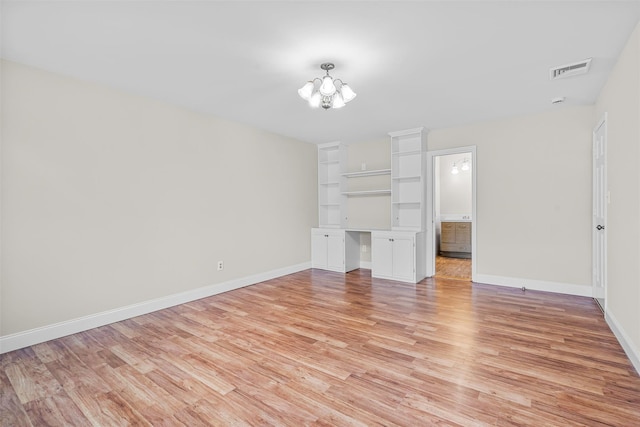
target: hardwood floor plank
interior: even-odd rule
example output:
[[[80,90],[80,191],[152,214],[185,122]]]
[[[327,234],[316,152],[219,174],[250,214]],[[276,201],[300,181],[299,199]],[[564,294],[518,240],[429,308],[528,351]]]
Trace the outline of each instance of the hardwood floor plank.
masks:
[[[81,387],[72,389],[67,391],[70,397],[86,418],[90,421],[93,426],[152,426],[149,422],[145,420],[143,416],[119,395],[112,391],[105,393],[94,394],[84,390]]]
[[[49,395],[55,394],[62,389],[62,385],[58,382],[39,359],[35,358],[31,358],[18,361],[7,366],[4,371],[16,394],[22,404],[35,400],[45,398]]]
[[[0,407],[3,425],[30,426],[42,425],[265,426],[471,426],[475,425],[528,426],[640,426],[640,379],[592,299],[440,279],[426,279],[416,285],[371,278],[367,270],[357,270],[346,274],[309,270],[0,355]]]
[[[25,408],[30,420],[37,426],[55,426],[70,425],[82,427],[91,426],[90,422],[84,415],[70,398],[63,389],[61,392],[45,398],[31,401],[25,404]]]
[[[2,425],[13,426],[22,426],[29,427],[33,425],[30,420],[26,412],[25,407],[21,403],[19,398],[4,371],[3,368],[0,372],[0,421],[2,421]]]

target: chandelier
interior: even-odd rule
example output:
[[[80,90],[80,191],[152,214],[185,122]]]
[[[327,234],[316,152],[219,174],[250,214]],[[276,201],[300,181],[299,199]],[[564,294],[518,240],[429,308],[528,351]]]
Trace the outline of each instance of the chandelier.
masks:
[[[319,67],[327,73],[323,78],[316,78],[306,83],[303,87],[298,90],[300,97],[308,102],[311,107],[316,108],[322,106],[323,109],[327,110],[331,108],[341,108],[356,97],[356,93],[345,83],[338,79],[334,79],[329,75],[329,71],[335,68],[334,63],[324,63]]]

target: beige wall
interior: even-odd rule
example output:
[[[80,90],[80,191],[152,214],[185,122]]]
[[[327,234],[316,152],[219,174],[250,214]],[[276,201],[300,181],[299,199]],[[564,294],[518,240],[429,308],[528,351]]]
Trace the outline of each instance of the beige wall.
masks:
[[[2,336],[238,278],[303,263],[310,260],[309,229],[317,224],[316,146],[151,100],[9,62],[2,62],[2,247],[1,332]],[[216,271],[216,261],[224,260],[224,271]]]
[[[347,201],[348,227],[355,228],[374,228],[389,229],[391,225],[391,213],[390,196],[385,195],[381,196],[349,197]],[[360,171],[364,162],[367,170],[387,169],[391,167],[391,158],[390,137],[383,138],[377,140],[352,144],[348,145],[348,154],[347,171],[352,172]],[[390,188],[390,175],[377,176],[348,179],[349,190],[360,190]]]
[[[428,150],[436,150],[473,145],[477,145],[477,251],[475,255],[478,275],[486,275],[591,287],[591,133],[594,123],[593,107],[562,108],[551,112],[446,129],[432,130],[428,137]]]
[[[607,236],[608,240],[607,311],[630,342],[636,357],[640,359],[640,166],[640,23],[630,38],[605,86],[602,91],[596,106],[598,120],[607,112],[607,169],[608,186],[610,193],[610,202],[608,206]]]

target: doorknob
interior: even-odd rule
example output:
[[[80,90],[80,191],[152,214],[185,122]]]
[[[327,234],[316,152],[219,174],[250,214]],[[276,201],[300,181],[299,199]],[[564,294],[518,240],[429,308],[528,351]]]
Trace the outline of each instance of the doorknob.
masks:
[[[599,225],[595,228],[600,231],[601,230],[605,229],[605,227],[601,225]]]

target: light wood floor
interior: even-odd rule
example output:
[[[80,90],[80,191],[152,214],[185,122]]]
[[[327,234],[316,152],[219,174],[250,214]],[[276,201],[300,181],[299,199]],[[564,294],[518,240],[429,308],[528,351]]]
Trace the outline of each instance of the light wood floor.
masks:
[[[345,275],[317,270],[310,270],[12,352],[0,357],[1,426],[86,425],[103,426],[126,425],[181,426],[226,425],[341,426],[522,425],[541,426],[637,426],[640,420],[640,381],[592,299],[430,278],[417,285],[374,279],[363,269]]]
[[[438,255],[436,258],[436,278],[444,278],[471,281],[472,269],[471,259],[445,257]]]

